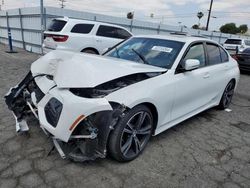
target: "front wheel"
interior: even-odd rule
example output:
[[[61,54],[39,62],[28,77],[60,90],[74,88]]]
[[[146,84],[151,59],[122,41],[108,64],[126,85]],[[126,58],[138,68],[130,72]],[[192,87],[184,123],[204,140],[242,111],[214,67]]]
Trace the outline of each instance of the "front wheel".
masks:
[[[234,92],[235,84],[233,81],[230,81],[226,87],[223,94],[220,102],[218,106],[220,110],[221,109],[223,110],[227,108],[228,108],[232,100]]]
[[[147,107],[143,105],[139,105],[127,112],[124,117],[122,117],[116,126],[113,132],[111,133],[109,141],[109,154],[115,159],[119,161],[130,161],[134,159],[139,156],[146,146],[152,134],[153,130],[153,117],[151,111]]]

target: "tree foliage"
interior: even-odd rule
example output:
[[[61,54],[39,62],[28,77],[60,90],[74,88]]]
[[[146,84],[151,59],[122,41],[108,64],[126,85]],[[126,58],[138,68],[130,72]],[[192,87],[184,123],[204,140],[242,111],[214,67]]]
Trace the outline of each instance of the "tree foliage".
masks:
[[[243,34],[247,32],[248,30],[248,26],[246,24],[240,25],[238,28],[235,23],[228,23],[220,27],[220,31],[223,33],[227,33],[234,34],[241,33]]]

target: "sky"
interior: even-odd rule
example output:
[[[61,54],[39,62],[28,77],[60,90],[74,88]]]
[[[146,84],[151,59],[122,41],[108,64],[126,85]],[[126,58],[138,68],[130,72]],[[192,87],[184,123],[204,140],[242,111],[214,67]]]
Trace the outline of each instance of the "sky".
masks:
[[[207,19],[210,0],[66,0],[65,4],[65,8],[81,11],[93,12],[122,17],[126,17],[127,12],[134,11],[134,19],[144,20],[162,23],[170,25],[184,25],[188,27],[198,23],[197,12],[203,11],[204,15],[201,19],[201,26],[205,26]],[[219,30],[220,26],[226,23],[234,22],[238,26],[242,24],[247,24],[250,29],[250,0],[214,0],[211,16],[209,30]],[[4,0],[4,5],[2,7],[3,10],[18,8],[39,6],[40,0]],[[60,3],[59,0],[44,0],[44,6],[60,7]],[[149,17],[153,13],[153,18]],[[0,0],[0,5],[2,2],[3,0]]]

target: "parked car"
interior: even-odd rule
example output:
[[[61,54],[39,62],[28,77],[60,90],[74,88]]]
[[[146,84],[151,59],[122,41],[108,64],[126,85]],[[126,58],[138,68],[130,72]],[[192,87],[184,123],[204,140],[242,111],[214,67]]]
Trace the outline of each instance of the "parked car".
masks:
[[[247,48],[240,53],[238,53],[233,56],[237,61],[239,65],[239,67],[241,71],[245,71],[250,72],[250,48]]]
[[[250,47],[250,40],[237,38],[230,38],[232,39],[227,39],[223,45],[225,48],[226,49],[227,49],[230,54],[234,54],[237,52],[235,51],[241,52],[245,49]]]
[[[53,19],[47,31],[44,32],[44,38],[43,49],[44,53],[48,52],[55,49],[60,49],[72,51],[92,53],[95,54],[101,54],[104,49],[111,47],[125,39],[126,39],[132,36],[132,33],[120,26],[98,22],[75,19],[71,19],[66,17],[64,18],[59,18]]]
[[[44,132],[51,137],[61,157],[66,157],[78,161],[93,160],[99,157],[104,158],[108,153],[115,159],[119,161],[129,161],[135,159],[145,148],[151,136],[156,135],[185,120],[205,110],[216,106],[222,109],[228,108],[232,99],[234,91],[239,80],[239,71],[237,63],[222,46],[211,40],[202,38],[181,36],[161,36],[144,36],[132,37],[112,49],[102,56],[57,50],[51,52],[34,62],[31,66],[31,70],[25,78],[5,96],[6,103],[15,116],[17,132],[29,130],[26,120],[27,116],[31,111],[39,119],[40,125]]]

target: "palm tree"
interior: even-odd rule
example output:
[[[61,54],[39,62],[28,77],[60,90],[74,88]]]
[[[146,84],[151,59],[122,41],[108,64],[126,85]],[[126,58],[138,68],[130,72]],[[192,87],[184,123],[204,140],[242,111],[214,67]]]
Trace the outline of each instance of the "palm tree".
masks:
[[[198,25],[200,28],[200,20],[204,15],[204,13],[203,12],[199,12],[198,11],[197,16],[199,20]]]

